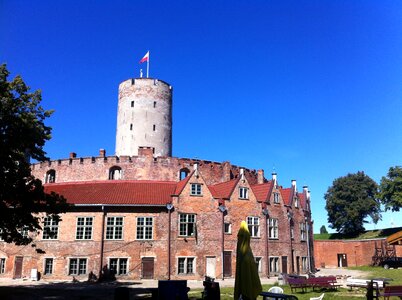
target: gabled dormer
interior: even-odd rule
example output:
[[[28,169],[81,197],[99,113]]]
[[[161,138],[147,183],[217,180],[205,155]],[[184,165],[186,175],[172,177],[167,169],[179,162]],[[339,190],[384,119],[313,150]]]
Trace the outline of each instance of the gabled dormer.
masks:
[[[181,196],[197,197],[201,197],[205,196],[210,198],[212,196],[207,186],[205,181],[199,171],[199,163],[195,162],[193,166],[193,171],[186,176],[183,180],[179,181],[176,187],[174,196],[180,197]]]

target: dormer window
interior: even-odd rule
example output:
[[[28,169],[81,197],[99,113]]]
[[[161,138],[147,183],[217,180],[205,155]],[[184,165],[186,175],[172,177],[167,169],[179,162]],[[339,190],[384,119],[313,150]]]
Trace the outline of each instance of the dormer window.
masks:
[[[195,196],[201,196],[202,194],[202,185],[198,183],[192,183],[191,186],[190,195]]]
[[[279,204],[280,203],[279,198],[279,193],[274,193],[274,203]]]
[[[249,195],[248,194],[248,188],[244,187],[239,187],[239,198],[242,199],[248,199]]]

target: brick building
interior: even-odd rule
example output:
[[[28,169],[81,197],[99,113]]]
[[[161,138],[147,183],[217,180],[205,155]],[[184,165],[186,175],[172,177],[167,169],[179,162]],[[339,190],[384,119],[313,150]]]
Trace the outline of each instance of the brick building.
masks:
[[[133,279],[203,279],[205,275],[217,278],[234,277],[235,271],[237,234],[242,219],[248,223],[251,235],[251,245],[261,276],[275,276],[281,272],[302,273],[314,268],[309,190],[306,186],[298,193],[296,181],[292,181],[289,188],[280,187],[275,172],[269,180],[265,178],[263,170],[255,171],[226,162],[221,163],[202,160],[171,157],[171,88],[165,82],[147,78],[127,80],[120,85],[118,119],[116,142],[116,156],[107,156],[105,150],[101,149],[98,157],[79,157],[73,152],[68,158],[33,164],[31,173],[45,182],[45,191],[63,195],[72,206],[59,223],[43,215],[43,231],[33,237],[33,245],[17,246],[0,241],[0,277],[20,278],[30,276],[32,269],[37,270],[43,279],[72,279],[86,280],[90,272],[97,274],[113,271],[118,278]],[[134,153],[133,147],[137,146],[138,152]]]

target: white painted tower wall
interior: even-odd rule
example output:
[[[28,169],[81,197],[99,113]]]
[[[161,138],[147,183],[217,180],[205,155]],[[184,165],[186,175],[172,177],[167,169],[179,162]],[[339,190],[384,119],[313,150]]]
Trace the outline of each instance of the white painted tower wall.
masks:
[[[138,155],[138,147],[152,147],[155,149],[154,156],[172,156],[172,87],[165,82],[157,79],[145,78],[128,79],[119,85],[119,91],[116,138],[116,156],[134,156]]]

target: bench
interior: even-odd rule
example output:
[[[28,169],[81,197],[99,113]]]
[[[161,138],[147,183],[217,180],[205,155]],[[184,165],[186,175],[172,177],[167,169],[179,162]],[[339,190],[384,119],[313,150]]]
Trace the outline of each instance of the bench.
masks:
[[[338,284],[337,285],[337,280],[335,276],[324,276],[320,277],[312,277],[307,279],[307,285],[313,288],[313,292],[315,288],[318,288],[323,289],[321,288],[330,289],[336,289],[340,286],[342,285]]]
[[[368,287],[368,283],[372,280],[366,279],[361,279],[351,278],[347,278],[346,282],[346,286],[350,287],[350,289],[351,291],[353,287],[359,287],[366,288]],[[384,286],[384,281],[378,280],[373,280],[373,284],[376,289],[382,289]]]
[[[385,286],[384,290],[381,294],[380,292],[380,296],[382,296],[387,300],[392,296],[398,296],[402,297],[402,286]]]
[[[307,287],[309,287],[308,282],[307,284],[307,279],[303,277],[293,278],[288,276],[287,281],[291,289],[291,292],[294,293],[294,290],[301,289],[303,293],[304,292],[305,292]]]
[[[261,292],[260,295],[263,296],[263,300],[269,299],[282,300],[282,299],[287,300],[298,300],[298,298],[296,296],[292,295],[276,293],[268,292]]]

